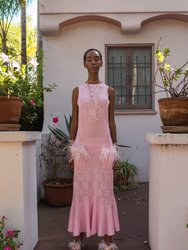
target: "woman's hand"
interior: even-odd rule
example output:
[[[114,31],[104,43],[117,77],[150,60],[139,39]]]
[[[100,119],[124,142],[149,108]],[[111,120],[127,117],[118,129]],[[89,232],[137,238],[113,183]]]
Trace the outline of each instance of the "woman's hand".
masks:
[[[72,158],[68,163],[69,168],[72,170],[74,170],[74,160]]]

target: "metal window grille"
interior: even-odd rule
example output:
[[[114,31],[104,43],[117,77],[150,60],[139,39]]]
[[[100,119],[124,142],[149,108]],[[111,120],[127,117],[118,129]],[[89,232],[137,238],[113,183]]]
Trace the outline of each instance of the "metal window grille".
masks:
[[[152,109],[152,47],[144,47],[140,46],[136,47],[110,46],[107,49],[107,83],[115,89],[115,109]]]

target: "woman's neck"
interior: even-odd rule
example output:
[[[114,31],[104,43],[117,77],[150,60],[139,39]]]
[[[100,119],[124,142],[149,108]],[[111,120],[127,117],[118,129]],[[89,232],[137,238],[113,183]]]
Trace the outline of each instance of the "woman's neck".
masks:
[[[88,77],[88,80],[86,82],[89,84],[94,84],[101,83],[101,82],[98,77]]]
[[[99,76],[98,72],[88,72],[88,78],[86,82],[90,84],[97,84],[102,82],[99,80]]]

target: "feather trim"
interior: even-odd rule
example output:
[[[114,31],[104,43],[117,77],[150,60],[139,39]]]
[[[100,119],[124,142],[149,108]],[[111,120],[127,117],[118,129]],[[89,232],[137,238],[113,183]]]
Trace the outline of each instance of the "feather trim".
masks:
[[[71,142],[69,146],[69,150],[70,160],[74,160],[74,159],[78,160],[82,158],[82,157],[86,159],[90,159],[90,156],[85,147],[84,144],[79,143],[75,142]]]
[[[103,241],[102,242],[98,244],[98,250],[119,250],[119,249],[115,243],[110,243],[109,245],[107,244]]]
[[[74,239],[74,241],[69,243],[68,245],[70,249],[71,250],[82,250],[80,249],[84,248],[84,246],[82,242],[80,240],[76,241]]]
[[[113,162],[119,160],[120,156],[119,158],[118,148],[117,150],[117,145],[115,144],[111,145],[110,147],[104,144],[102,147],[102,149],[100,155],[100,160],[102,161],[106,160],[107,162],[107,160]]]

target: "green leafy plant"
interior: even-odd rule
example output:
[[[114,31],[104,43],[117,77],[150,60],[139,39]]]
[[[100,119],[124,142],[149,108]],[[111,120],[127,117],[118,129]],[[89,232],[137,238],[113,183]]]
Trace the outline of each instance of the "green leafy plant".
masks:
[[[56,184],[60,184],[60,179],[61,181],[62,174],[65,169],[70,170],[68,167],[69,155],[70,136],[69,135],[71,119],[71,115],[68,119],[64,114],[65,123],[66,121],[66,126],[68,133],[64,132],[59,125],[59,128],[48,125],[49,129],[51,132],[48,139],[47,138],[47,142],[41,145],[41,153],[40,158],[44,161],[46,170],[46,178],[50,180],[51,183]],[[59,117],[54,117],[53,119],[53,123],[56,124],[59,122]]]
[[[0,250],[16,250],[21,244],[18,239],[18,238],[20,231],[21,230],[17,230],[7,229],[5,227],[5,223],[6,217],[4,216],[0,218]]]
[[[23,101],[23,106],[22,110],[20,124],[21,122],[21,130],[35,130],[35,122],[42,116],[43,110],[43,91],[49,92],[53,91],[56,86],[55,84],[51,84],[47,87],[43,87],[38,74],[39,70],[42,66],[38,63],[37,58],[32,58],[27,65],[21,65],[3,53],[2,53],[0,57],[0,95],[9,97],[12,96],[20,97]]]
[[[155,52],[156,64],[156,75],[158,72],[162,80],[162,85],[156,84],[158,87],[162,89],[162,90],[158,92],[165,92],[167,97],[187,97],[188,95],[188,67],[185,67],[188,65],[188,61],[183,64],[182,66],[173,68],[169,62],[168,61],[170,54],[170,48],[166,48],[162,49],[159,48],[159,44],[158,42],[157,48]]]
[[[55,127],[48,125],[48,127],[51,132],[58,140],[68,142],[69,144],[70,136],[70,129],[72,118],[71,114],[68,119],[65,114],[64,116],[66,127],[68,134],[62,130],[61,126],[58,123],[59,127],[60,128],[56,127]],[[58,117],[53,117],[53,123],[56,124],[59,122],[59,117],[57,116]]]
[[[41,155],[40,155],[45,164],[45,168],[46,170],[45,175],[46,179],[48,179],[50,183],[57,184],[59,184],[62,177],[63,170],[68,167],[68,157],[65,148],[67,145],[68,144],[64,141],[61,141],[56,138],[51,134],[50,134],[48,140],[47,138],[47,142],[41,146],[42,150]]]
[[[137,186],[137,184],[135,178],[137,175],[138,177],[138,170],[136,166],[128,161],[129,160],[121,160],[123,161],[119,161],[114,171],[114,182],[115,188],[121,190],[125,190],[130,189]],[[133,181],[129,183],[129,179],[132,178],[133,180]]]

